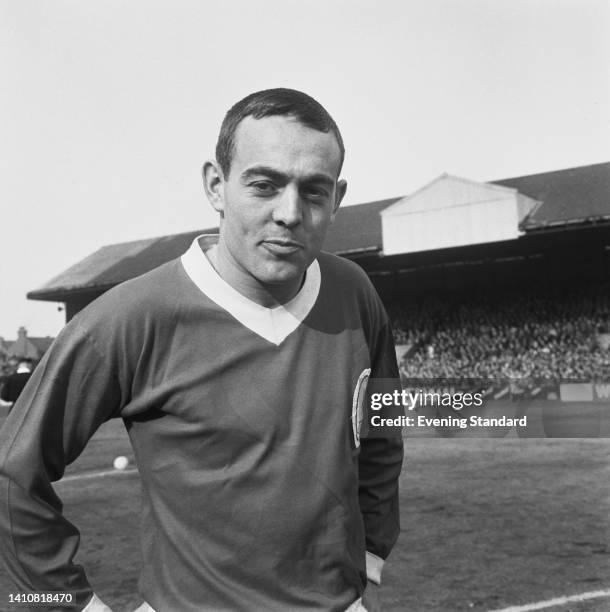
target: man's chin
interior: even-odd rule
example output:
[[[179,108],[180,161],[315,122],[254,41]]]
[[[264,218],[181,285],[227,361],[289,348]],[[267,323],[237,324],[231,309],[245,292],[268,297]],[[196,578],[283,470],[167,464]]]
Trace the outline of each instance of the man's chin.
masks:
[[[274,286],[288,285],[293,284],[300,283],[306,270],[306,266],[287,262],[283,262],[271,266],[267,266],[258,278],[260,282],[267,285]]]

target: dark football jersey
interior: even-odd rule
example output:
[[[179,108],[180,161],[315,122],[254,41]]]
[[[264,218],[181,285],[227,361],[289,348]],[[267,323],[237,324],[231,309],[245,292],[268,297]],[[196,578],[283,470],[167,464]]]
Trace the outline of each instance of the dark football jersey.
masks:
[[[106,293],[67,325],[39,367],[10,418],[0,454],[0,477],[3,490],[0,523],[3,539],[13,538],[16,554],[3,547],[11,571],[24,589],[79,591],[81,605],[92,595],[82,569],[70,561],[77,545],[74,528],[64,521],[49,484],[34,467],[45,461],[51,478],[60,478],[66,462],[74,460],[100,423],[115,415],[124,418],[136,456],[143,491],[142,568],[139,592],[155,610],[203,611],[238,610],[344,610],[361,595],[366,583],[365,550],[369,550],[369,574],[377,575],[398,534],[397,480],[402,460],[401,439],[359,440],[352,413],[362,376],[397,377],[396,359],[387,317],[366,275],[354,264],[324,253],[310,266],[299,294],[285,305],[266,309],[236,292],[215,273],[197,240],[184,256]],[[45,456],[40,458],[42,423],[52,424],[55,418],[64,427],[45,437]],[[40,516],[16,526],[7,519],[11,516]],[[10,451],[19,430],[19,453]]]

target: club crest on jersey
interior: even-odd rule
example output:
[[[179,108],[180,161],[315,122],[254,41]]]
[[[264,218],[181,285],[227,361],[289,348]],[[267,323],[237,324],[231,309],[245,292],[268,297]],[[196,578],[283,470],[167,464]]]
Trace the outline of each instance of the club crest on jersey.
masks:
[[[366,410],[365,407],[367,384],[372,370],[368,368],[363,370],[358,379],[353,396],[352,409],[352,426],[355,445],[357,449],[360,445],[360,436]]]

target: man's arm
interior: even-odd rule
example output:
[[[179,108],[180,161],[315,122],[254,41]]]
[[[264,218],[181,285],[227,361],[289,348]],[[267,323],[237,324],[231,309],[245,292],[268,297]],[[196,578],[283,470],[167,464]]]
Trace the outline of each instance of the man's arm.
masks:
[[[383,565],[398,537],[400,530],[398,483],[403,461],[403,443],[400,429],[395,429],[386,437],[365,437],[361,439],[361,451],[359,457],[359,499],[365,527],[367,576],[370,582],[380,584]],[[400,389],[400,381],[393,339],[390,325],[386,321],[372,344],[371,383],[376,379],[392,379],[396,388]]]
[[[0,550],[9,573],[19,589],[32,592],[62,591],[73,594],[72,607],[62,605],[62,609],[82,610],[90,601],[93,594],[82,567],[72,562],[80,540],[78,530],[62,516],[62,504],[50,483],[62,477],[66,465],[75,460],[99,425],[118,412],[123,401],[114,358],[74,320],[62,332],[36,369],[2,428],[0,450]]]
[[[360,486],[359,491],[360,505],[365,527],[366,543],[366,563],[368,580],[380,585],[383,565],[398,537],[400,530],[398,491],[398,480],[402,466],[403,452],[402,438],[365,438],[361,440],[361,451],[359,461]]]

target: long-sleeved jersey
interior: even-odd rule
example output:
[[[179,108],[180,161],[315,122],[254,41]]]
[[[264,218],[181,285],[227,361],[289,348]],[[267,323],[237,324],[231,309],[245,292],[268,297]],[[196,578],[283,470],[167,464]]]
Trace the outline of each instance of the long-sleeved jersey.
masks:
[[[181,257],[107,292],[69,322],[40,363],[3,428],[0,450],[0,549],[11,574],[21,589],[75,593],[74,609],[83,609],[93,593],[82,567],[73,563],[79,532],[61,515],[61,503],[50,485],[79,454],[100,424],[112,417],[123,417],[134,449],[142,483],[142,566],[139,593],[155,610],[175,612],[237,610],[345,610],[365,589],[367,573],[375,579],[399,531],[397,483],[402,461],[401,438],[359,439],[354,411],[366,377],[398,378],[391,332],[384,309],[364,272],[357,265],[323,252],[308,268],[303,285],[296,297],[285,305],[267,309],[245,298],[219,277],[202,251],[208,240],[201,238]]]

